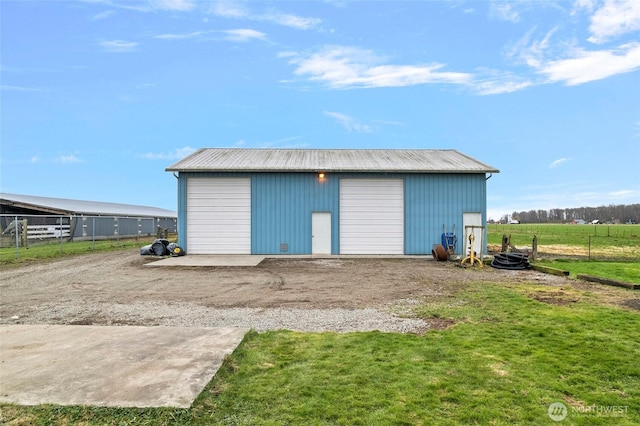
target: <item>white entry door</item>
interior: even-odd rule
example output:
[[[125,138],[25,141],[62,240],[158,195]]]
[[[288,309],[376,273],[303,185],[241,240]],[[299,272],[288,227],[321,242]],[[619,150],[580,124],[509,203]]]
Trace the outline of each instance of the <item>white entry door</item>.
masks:
[[[482,213],[463,213],[464,244],[464,254],[465,256],[469,255],[469,237],[473,229],[474,237],[474,249],[477,257],[482,257],[483,249],[483,229],[479,228],[482,226]],[[466,228],[470,226],[478,227],[476,228]]]
[[[312,212],[312,254],[331,254],[331,212]]]

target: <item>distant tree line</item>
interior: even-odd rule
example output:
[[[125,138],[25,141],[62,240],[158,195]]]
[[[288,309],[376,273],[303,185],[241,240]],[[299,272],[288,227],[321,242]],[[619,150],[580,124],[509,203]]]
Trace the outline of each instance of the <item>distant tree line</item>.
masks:
[[[535,210],[516,212],[515,211],[510,215],[512,219],[517,220],[521,223],[568,223],[577,220],[582,220],[589,222],[597,220],[603,223],[640,223],[640,204],[632,204],[630,205],[614,205],[595,207],[588,207],[541,210]],[[510,219],[509,215],[505,215],[501,218],[501,222],[507,223]]]

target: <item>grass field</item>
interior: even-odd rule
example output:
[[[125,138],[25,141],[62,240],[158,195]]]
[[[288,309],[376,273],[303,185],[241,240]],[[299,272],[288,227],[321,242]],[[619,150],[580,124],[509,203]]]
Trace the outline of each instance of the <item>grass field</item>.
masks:
[[[53,240],[45,243],[33,244],[28,248],[20,248],[17,252],[15,247],[10,247],[0,248],[0,264],[18,264],[46,259],[51,259],[68,256],[97,252],[104,252],[121,250],[126,249],[138,249],[142,246],[152,243],[155,237],[147,237],[143,238],[131,238],[116,240],[76,241],[68,242],[67,241]],[[174,241],[175,235],[170,237]]]
[[[566,257],[581,258],[593,260],[607,260],[640,261],[640,225],[574,225],[552,224],[522,224],[516,225],[488,224],[487,229],[487,236],[488,244],[496,246],[501,245],[503,235],[511,236],[512,245],[531,247],[534,234],[537,238],[539,252],[550,257]]]
[[[602,237],[635,238],[640,238],[640,225],[628,225],[624,224],[608,225],[604,224],[592,225],[545,224],[519,224],[515,225],[505,224],[488,224],[488,231],[492,234],[501,236],[503,233],[517,235],[523,235],[553,236],[564,237],[566,242],[572,242],[581,241],[583,237],[591,236]]]
[[[225,360],[223,366],[190,409],[138,409],[44,406],[26,407],[0,405],[0,422],[16,425],[82,424],[101,425],[265,425],[298,424],[320,425],[359,424],[366,425],[554,424],[548,415],[549,404],[562,402],[568,408],[568,418],[561,424],[590,425],[640,425],[640,366],[636,357],[640,350],[640,314],[600,304],[591,294],[571,289],[562,290],[520,284],[510,286],[488,285],[469,287],[454,297],[431,302],[417,308],[417,313],[424,317],[450,318],[458,322],[448,330],[431,331],[422,336],[374,332],[360,333],[303,333],[284,331],[248,334],[237,350]],[[531,295],[553,295],[555,303],[542,303]]]

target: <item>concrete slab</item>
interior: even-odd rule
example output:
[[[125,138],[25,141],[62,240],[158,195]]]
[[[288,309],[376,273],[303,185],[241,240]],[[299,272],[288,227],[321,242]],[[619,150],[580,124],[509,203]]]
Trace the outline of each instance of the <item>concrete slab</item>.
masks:
[[[249,267],[256,266],[265,259],[265,256],[257,255],[186,255],[188,256],[169,257],[153,262],[145,264],[145,266],[150,267],[179,266],[247,266]]]
[[[170,327],[27,325],[0,326],[0,402],[28,405],[46,404],[136,407],[177,407],[188,408],[218,370],[225,356],[233,352],[248,330],[240,328],[192,328]]]
[[[432,260],[432,255],[351,255],[315,255],[305,254],[303,255],[191,255],[176,257],[163,258],[159,260],[145,264],[145,266],[150,267],[181,266],[256,266],[266,258],[273,259],[292,259],[305,260],[328,259],[355,259],[359,258],[374,259],[419,259]]]

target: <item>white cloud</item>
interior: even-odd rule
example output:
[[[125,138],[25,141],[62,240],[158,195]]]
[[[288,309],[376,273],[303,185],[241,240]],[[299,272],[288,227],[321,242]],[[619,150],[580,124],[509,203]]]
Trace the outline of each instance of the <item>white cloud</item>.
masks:
[[[226,35],[226,39],[232,41],[243,42],[252,40],[256,39],[261,40],[266,40],[266,34],[259,31],[254,30],[250,29],[233,29],[231,30],[221,31]]]
[[[354,118],[342,113],[328,111],[324,111],[323,114],[336,120],[342,126],[349,131],[354,131],[360,133],[369,133],[372,131],[370,126],[365,124],[360,123]]]
[[[558,159],[549,164],[549,168],[554,168],[558,167],[564,163],[568,161],[569,160],[565,158],[562,158]]]
[[[308,30],[320,24],[323,20],[316,18],[303,17],[272,10],[266,14],[254,13],[248,9],[244,3],[232,1],[220,1],[215,3],[210,7],[210,12],[217,16],[236,19],[245,19],[257,21],[269,22],[296,29]]]
[[[22,86],[4,85],[0,85],[0,90],[5,91],[29,92],[41,92],[45,91],[45,89],[30,87]]]
[[[47,157],[43,158],[36,155],[31,157],[28,161],[33,164],[40,163],[62,163],[66,164],[79,163],[83,163],[86,161],[74,155],[76,154],[70,153],[72,154],[62,154],[56,157]]]
[[[210,37],[211,34],[216,33],[223,35],[222,39],[238,42],[244,42],[254,40],[266,40],[266,34],[262,32],[250,29],[230,29],[232,30],[210,31],[197,31],[189,33],[175,34],[169,33],[156,35],[152,38],[164,40],[188,40],[193,39],[197,40],[216,39]]]
[[[618,198],[629,198],[639,191],[622,189],[622,190],[613,191],[608,193],[609,196],[615,199]]]
[[[111,10],[109,10],[97,14],[91,17],[93,18],[90,19],[95,20],[100,20],[105,19],[115,14],[115,11]]]
[[[443,64],[420,65],[387,65],[382,63],[383,59],[377,56],[371,51],[357,48],[341,46],[329,46],[313,54],[292,56],[288,52],[289,63],[296,66],[294,74],[308,76],[311,80],[326,83],[329,87],[343,89],[353,88],[396,87],[424,84],[468,84],[472,79],[472,75],[465,73],[441,71]]]
[[[554,60],[539,64],[538,72],[546,76],[549,82],[563,82],[568,85],[577,85],[610,77],[619,74],[630,72],[640,69],[640,41],[620,46],[616,49],[589,51],[581,49],[576,49],[565,59]]]
[[[199,38],[206,35],[210,33],[210,31],[197,31],[195,32],[179,34],[161,34],[153,36],[153,38],[167,40],[179,40],[192,39]]]
[[[535,29],[531,29],[518,41],[505,51],[506,57],[527,65],[545,78],[541,81],[536,82],[536,84],[552,83],[563,83],[567,85],[577,85],[610,77],[615,75],[634,71],[640,69],[640,42],[633,42],[606,49],[594,50],[587,50],[577,45],[575,40],[552,43],[552,38],[559,28],[555,27],[546,33],[541,40],[531,40]]]
[[[640,30],[640,1],[636,0],[605,0],[603,6],[597,9],[591,17],[591,23],[589,29],[592,35],[587,40],[597,44],[603,43],[617,36]]]
[[[62,163],[82,163],[85,161],[72,154],[68,154],[64,155],[61,155],[55,160]]]
[[[112,40],[110,41],[101,41],[99,44],[106,50],[110,52],[122,53],[131,52],[135,51],[139,43],[130,41],[116,40]]]
[[[112,7],[146,13],[162,10],[184,12],[192,11],[196,6],[196,2],[192,0],[149,0],[141,2],[104,0],[83,0],[92,3],[103,4]]]
[[[478,75],[470,85],[477,94],[484,95],[491,95],[516,92],[517,91],[522,90],[533,85],[533,82],[520,76],[510,73],[494,71],[495,70],[481,70],[477,73]]]
[[[551,44],[550,42],[553,35],[558,29],[558,27],[554,27],[546,33],[542,40],[534,41],[529,44],[529,40],[535,28],[531,30],[517,43],[513,54],[519,53],[519,57],[523,62],[532,67],[539,67],[544,60],[545,56],[550,49]]]
[[[277,55],[278,58],[287,58],[296,57],[299,55],[295,52],[291,51],[287,51],[285,52],[279,52]]]
[[[496,18],[502,20],[510,22],[515,23],[519,22],[520,18],[519,14],[515,9],[514,11],[513,3],[492,1],[490,4],[490,8],[489,12],[491,16]]]
[[[211,6],[210,12],[217,16],[229,18],[234,18],[238,19],[247,17],[249,13],[247,9],[243,3],[236,1],[216,1]]]
[[[188,11],[194,9],[195,5],[194,1],[188,0],[151,0],[149,3],[151,8],[157,10]]]
[[[571,13],[571,15],[575,15],[579,11],[582,9],[586,9],[588,12],[592,12],[594,9],[598,0],[576,0],[574,3],[573,9]]]
[[[522,81],[496,81],[487,80],[476,82],[474,85],[476,93],[480,95],[493,95],[517,92],[533,85],[533,82],[524,80]]]
[[[159,153],[147,153],[140,156],[143,158],[153,160],[178,160],[183,158],[191,154],[197,150],[191,147],[185,146],[187,147],[178,148],[173,151],[166,153],[163,152]]]
[[[270,14],[262,15],[257,17],[258,20],[263,20],[275,23],[280,25],[289,27],[297,29],[306,30],[310,29],[316,26],[322,22],[320,19],[314,18],[309,18],[297,16],[289,14],[277,13],[272,13]]]

